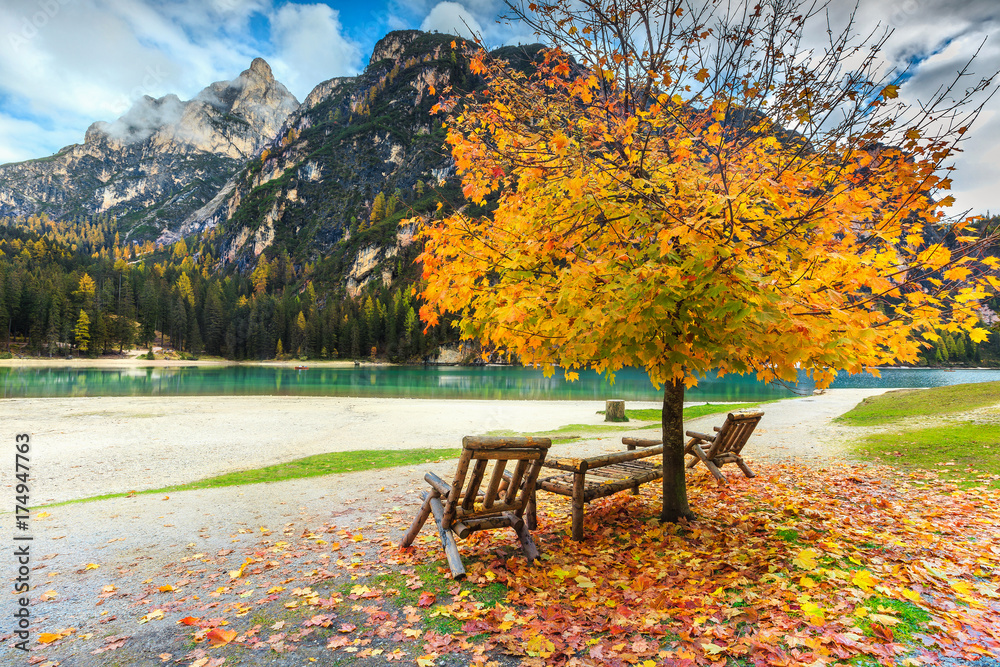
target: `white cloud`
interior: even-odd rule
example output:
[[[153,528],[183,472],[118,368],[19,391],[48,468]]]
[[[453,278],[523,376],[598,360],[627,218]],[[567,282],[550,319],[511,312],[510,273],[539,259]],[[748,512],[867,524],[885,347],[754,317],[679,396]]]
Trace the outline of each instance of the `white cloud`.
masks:
[[[36,153],[37,147],[37,137],[43,133],[48,133],[52,138],[56,148],[48,152],[53,152],[64,146],[74,143],[80,139],[75,130],[47,130],[36,123],[29,120],[13,118],[0,114],[0,164],[21,161],[30,158],[43,156]]]
[[[277,77],[301,100],[320,80],[355,72],[361,60],[360,47],[346,38],[337,13],[324,4],[287,4],[279,0],[6,0],[0,4],[0,117],[0,125],[12,126],[16,119],[25,120],[24,136],[4,144],[1,162],[46,156],[68,143],[81,142],[87,127],[96,120],[113,121],[144,95],[159,97],[171,93],[188,100],[211,82],[234,79],[258,55],[270,62]],[[258,28],[255,34],[250,25],[254,20]]]
[[[462,36],[467,38],[474,39],[483,35],[483,28],[472,13],[460,4],[448,0],[437,4],[425,18],[421,24],[420,29],[426,31],[434,31]]]
[[[272,63],[276,77],[298,97],[301,101],[317,83],[335,76],[349,75],[357,72],[362,61],[360,45],[342,36],[343,29],[337,12],[325,5],[299,5],[289,4],[280,8],[272,20],[272,36],[276,52],[281,55]]]
[[[523,25],[512,25],[500,18],[510,11],[503,0],[389,0],[388,25],[393,29],[418,27],[423,30],[433,30],[470,37],[473,31],[482,36],[485,46],[492,47],[508,44],[525,44],[537,41],[528,28]],[[472,30],[465,27],[464,23],[468,23]]]

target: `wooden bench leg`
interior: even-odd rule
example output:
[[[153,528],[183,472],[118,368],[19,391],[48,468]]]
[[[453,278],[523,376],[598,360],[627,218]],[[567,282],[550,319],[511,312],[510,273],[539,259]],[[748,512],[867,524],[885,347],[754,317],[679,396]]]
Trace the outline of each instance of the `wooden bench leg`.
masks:
[[[536,493],[533,489],[527,501],[524,518],[527,524],[528,529],[533,530],[537,529],[537,516]]]
[[[585,480],[585,473],[574,473],[574,481],[572,501],[572,539],[576,541],[583,541],[584,500]]]
[[[524,553],[529,562],[539,559],[540,554],[533,540],[525,522],[511,513],[504,513],[509,515],[512,527],[517,534]]]
[[[693,468],[697,463],[699,459],[694,452],[695,447],[700,449],[700,442],[705,442],[693,437],[685,444],[685,455],[691,455],[693,458],[686,463],[686,468]]]
[[[458,548],[453,535],[449,527],[445,527],[443,523],[444,515],[444,509],[440,499],[435,496],[429,499],[430,509],[434,516],[437,525],[440,538],[448,561],[449,567],[455,580],[459,580],[465,577],[466,574]]]
[[[743,457],[738,457],[735,462],[740,468],[747,478],[753,478],[756,476],[746,464],[742,458]]]
[[[401,548],[410,546],[425,523],[431,511],[430,504],[430,498],[438,495],[436,490],[431,493],[424,492],[422,495],[424,501],[418,514],[400,543]]]
[[[710,460],[700,446],[696,444],[692,447],[692,451],[698,458],[695,462],[698,460],[702,461],[719,482],[726,484],[727,480],[716,465]]]

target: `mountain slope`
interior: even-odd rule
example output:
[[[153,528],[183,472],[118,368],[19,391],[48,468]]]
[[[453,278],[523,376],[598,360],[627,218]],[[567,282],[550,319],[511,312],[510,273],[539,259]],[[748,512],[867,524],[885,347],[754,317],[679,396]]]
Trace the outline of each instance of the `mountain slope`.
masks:
[[[45,212],[54,219],[104,214],[118,216],[124,235],[133,239],[155,236],[177,224],[216,195],[229,178],[274,137],[289,114],[299,107],[296,98],[275,80],[268,64],[259,57],[233,81],[215,82],[185,103],[172,94],[156,99],[147,96],[137,101],[127,113],[112,123],[96,122],[88,130],[83,144],[72,145],[47,158],[0,166],[0,216],[23,216]]]
[[[391,32],[377,44],[366,71],[357,77],[334,79],[318,85],[267,149],[241,172],[219,199],[187,219],[182,231],[187,233],[222,225],[221,255],[226,262],[249,267],[265,249],[276,245],[300,261],[316,257],[343,240],[366,230],[371,220],[373,205],[380,192],[387,203],[395,195],[399,210],[430,193],[432,188],[446,183],[454,168],[445,146],[442,119],[429,113],[437,97],[431,93],[449,84],[468,84],[468,66],[451,45],[457,38],[414,31]]]
[[[180,232],[186,234],[220,227],[218,255],[225,266],[234,264],[244,271],[256,265],[258,256],[287,253],[297,265],[324,259],[324,279],[343,283],[351,295],[373,279],[380,278],[387,284],[408,268],[416,249],[409,249],[415,229],[398,227],[401,217],[434,211],[439,201],[450,207],[464,204],[449,149],[445,142],[444,117],[430,113],[444,87],[470,91],[483,83],[469,71],[465,41],[455,36],[409,30],[390,33],[377,43],[366,70],[358,77],[333,79],[317,86],[268,148],[231,182],[218,198],[186,220]],[[514,60],[531,60],[541,46],[505,48],[501,54]]]

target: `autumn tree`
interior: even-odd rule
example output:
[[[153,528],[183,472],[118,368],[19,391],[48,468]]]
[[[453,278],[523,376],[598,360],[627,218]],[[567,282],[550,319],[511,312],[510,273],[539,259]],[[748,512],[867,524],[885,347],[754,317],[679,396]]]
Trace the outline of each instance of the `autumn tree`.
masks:
[[[974,80],[967,67],[930,98],[911,105],[899,95],[900,72],[886,69],[880,53],[886,36],[856,40],[854,25],[828,32],[829,42],[811,51],[802,44],[808,26],[827,17],[801,2],[742,3],[622,0],[553,0],[542,5],[507,3],[513,14],[549,44],[528,72],[481,52],[474,54],[471,69],[485,80],[485,94],[446,97],[438,108],[451,112],[447,135],[468,201],[496,210],[477,217],[461,211],[424,227],[422,319],[431,326],[446,312],[456,313],[461,335],[551,372],[557,364],[571,380],[586,366],[609,375],[626,366],[645,368],[654,384],[663,387],[663,521],[691,515],[686,496],[682,413],[684,390],[709,371],[755,373],[761,381],[796,381],[800,368],[825,387],[840,369],[855,373],[877,365],[913,361],[938,331],[968,331],[974,342],[986,338],[975,310],[995,281],[996,260],[981,253],[992,239],[973,221],[947,217],[948,164],[991,88],[989,80]]]
[[[195,304],[195,298],[193,286],[187,273],[181,273],[177,280],[176,288],[181,297],[189,303],[193,307]]]
[[[182,237],[173,247],[171,258],[176,261],[181,261],[187,256],[189,251],[185,241]]]
[[[373,202],[370,214],[370,221],[372,225],[382,220],[386,214],[386,199],[383,192],[379,192],[374,199]]]
[[[87,273],[83,273],[80,278],[76,290],[74,290],[73,295],[78,298],[85,308],[89,308],[96,293],[96,283]]]
[[[85,352],[88,350],[90,338],[90,319],[85,310],[81,309],[75,326],[73,332],[77,347],[80,351]]]

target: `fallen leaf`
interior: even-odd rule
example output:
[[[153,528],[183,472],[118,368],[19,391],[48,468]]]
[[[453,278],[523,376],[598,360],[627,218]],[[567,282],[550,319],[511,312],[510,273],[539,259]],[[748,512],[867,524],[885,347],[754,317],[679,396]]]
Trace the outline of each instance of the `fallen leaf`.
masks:
[[[809,570],[816,569],[818,553],[815,549],[808,548],[800,551],[793,561],[796,566],[802,569]]]
[[[208,639],[212,648],[217,648],[226,645],[236,638],[238,633],[235,631],[216,628],[206,634],[206,639]]]
[[[141,624],[143,624],[153,620],[161,620],[164,616],[164,611],[161,609],[156,609],[146,614],[137,621]]]

